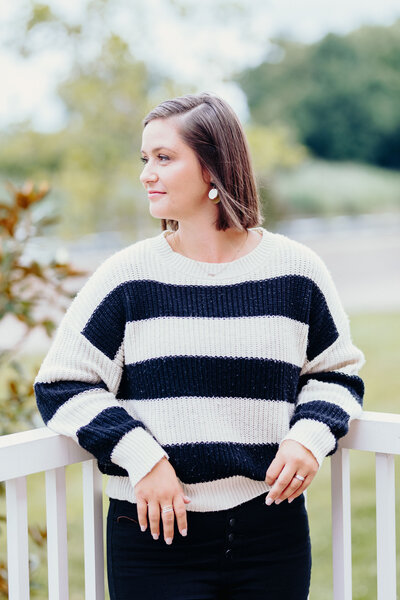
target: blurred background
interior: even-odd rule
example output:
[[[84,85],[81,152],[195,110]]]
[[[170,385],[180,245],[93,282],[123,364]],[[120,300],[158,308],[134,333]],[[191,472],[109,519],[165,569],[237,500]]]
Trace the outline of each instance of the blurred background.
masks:
[[[98,265],[114,251],[160,231],[160,223],[149,215],[147,196],[139,181],[142,119],[161,100],[192,92],[207,91],[221,95],[237,112],[248,136],[262,203],[265,228],[282,233],[315,249],[329,267],[350,320],[354,342],[363,350],[367,362],[361,374],[366,384],[365,409],[398,413],[399,390],[400,274],[400,5],[398,0],[382,0],[378,3],[350,0],[330,2],[282,0],[102,0],[0,1],[0,434],[42,425],[35,408],[32,382],[57,324],[72,297]],[[373,467],[365,457],[354,458],[356,483],[354,493],[354,599],[376,599]],[[308,496],[315,556],[311,600],[332,598],[329,516],[329,474],[324,465]],[[81,598],[82,574],[79,570],[81,543],[73,537],[71,598]],[[40,520],[42,505],[39,488],[32,482],[32,516]],[[35,581],[37,597],[47,597],[39,559]],[[81,530],[71,499],[71,532]],[[78,484],[71,468],[71,495]],[[33,554],[41,555],[39,534]]]

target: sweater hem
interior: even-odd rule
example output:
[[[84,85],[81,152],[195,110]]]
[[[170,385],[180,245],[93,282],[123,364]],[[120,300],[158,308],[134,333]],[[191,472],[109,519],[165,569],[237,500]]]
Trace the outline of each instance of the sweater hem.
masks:
[[[229,509],[246,502],[264,493],[266,493],[272,488],[264,481],[258,481],[242,476],[235,476],[213,481],[203,482],[192,484],[186,484],[180,481],[184,494],[190,498],[191,502],[186,505],[186,510],[196,512],[212,512]],[[133,503],[137,502],[134,490],[128,478],[115,476],[109,476],[106,488],[106,494],[111,498],[127,501]]]

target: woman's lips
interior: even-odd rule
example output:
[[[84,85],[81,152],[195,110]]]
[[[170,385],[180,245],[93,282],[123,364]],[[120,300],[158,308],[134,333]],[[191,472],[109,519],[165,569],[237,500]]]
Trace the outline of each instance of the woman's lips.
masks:
[[[148,192],[148,196],[152,198],[158,196],[163,195],[166,193],[164,192]]]

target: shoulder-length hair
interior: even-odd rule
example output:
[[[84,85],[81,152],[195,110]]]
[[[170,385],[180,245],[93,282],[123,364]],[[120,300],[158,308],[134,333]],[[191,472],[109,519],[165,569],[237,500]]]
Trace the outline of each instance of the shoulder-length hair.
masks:
[[[264,219],[261,214],[259,198],[247,140],[242,126],[235,112],[228,103],[216,95],[206,92],[191,94],[164,101],[154,108],[143,120],[143,128],[154,119],[175,117],[177,126],[182,139],[196,154],[202,168],[208,170],[219,194],[220,202],[216,205],[219,210],[215,228],[222,230],[229,228],[245,229],[261,225]],[[161,219],[162,230],[171,229],[176,232],[179,225],[178,221],[170,219]]]

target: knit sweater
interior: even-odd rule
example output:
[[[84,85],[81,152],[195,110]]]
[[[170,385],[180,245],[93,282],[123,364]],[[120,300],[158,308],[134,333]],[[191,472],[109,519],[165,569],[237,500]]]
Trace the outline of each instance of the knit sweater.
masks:
[[[97,458],[100,471],[109,475],[106,492],[110,497],[136,502],[134,487],[163,456],[169,460],[184,491],[193,501],[185,507],[190,511],[220,511],[245,502],[271,489],[265,481],[266,472],[282,441],[292,438],[310,450],[321,466],[324,457],[336,451],[337,440],[347,432],[350,420],[361,415],[364,385],[357,373],[365,361],[364,353],[352,344],[348,319],[328,269],[320,257],[306,245],[258,226],[261,242],[247,254],[226,264],[195,261],[172,250],[164,232],[132,244],[112,255],[97,268],[70,303],[34,382],[37,404],[45,424],[54,431],[69,436]]]

